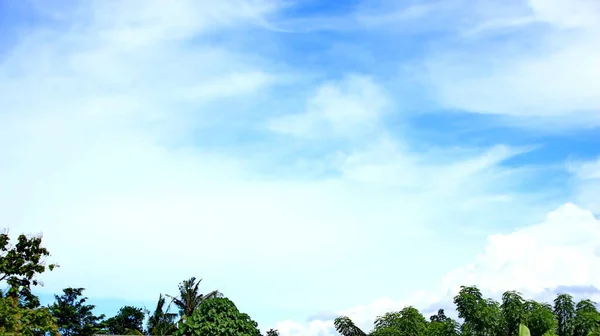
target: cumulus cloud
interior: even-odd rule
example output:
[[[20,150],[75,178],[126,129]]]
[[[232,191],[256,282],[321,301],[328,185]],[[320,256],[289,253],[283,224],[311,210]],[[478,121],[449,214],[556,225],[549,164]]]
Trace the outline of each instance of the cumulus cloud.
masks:
[[[562,286],[588,286],[598,282],[600,275],[597,271],[600,261],[597,252],[600,248],[600,221],[594,217],[593,213],[568,202],[549,214],[543,223],[521,229],[509,234],[499,234],[490,236],[485,251],[477,257],[476,261],[447,275],[442,281],[448,290],[454,291],[462,284],[477,284],[494,294],[512,288],[528,293],[533,293]]]

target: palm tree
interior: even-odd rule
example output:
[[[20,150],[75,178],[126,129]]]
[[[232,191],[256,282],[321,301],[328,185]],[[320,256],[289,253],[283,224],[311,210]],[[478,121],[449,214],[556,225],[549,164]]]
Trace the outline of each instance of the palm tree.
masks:
[[[175,320],[178,315],[174,313],[170,313],[168,308],[164,311],[165,298],[160,293],[157,305],[153,314],[149,316],[147,324],[148,333],[152,335],[158,335],[156,336],[167,335],[171,335],[176,329]]]
[[[180,320],[183,320],[192,315],[192,314],[196,309],[204,300],[217,297],[222,297],[221,293],[215,290],[206,294],[199,293],[199,285],[202,279],[196,280],[195,276],[183,281],[179,285],[179,296],[166,295],[172,299],[172,303],[176,305],[179,309]]]

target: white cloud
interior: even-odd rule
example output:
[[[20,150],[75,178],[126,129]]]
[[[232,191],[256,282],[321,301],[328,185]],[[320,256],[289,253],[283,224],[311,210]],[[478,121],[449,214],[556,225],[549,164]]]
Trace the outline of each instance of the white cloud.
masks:
[[[578,0],[574,1],[538,1],[522,2],[512,7],[522,8],[506,15],[499,11],[494,17],[482,13],[477,21],[451,41],[454,45],[443,44],[440,48],[435,48],[424,63],[422,78],[440,104],[444,107],[482,113],[505,115],[516,117],[531,117],[544,116],[548,119],[531,121],[538,124],[552,124],[554,128],[569,125],[600,125],[600,96],[597,89],[600,85],[600,46],[596,38],[600,31],[600,9],[597,1]],[[484,6],[479,12],[489,13]],[[500,38],[504,43],[495,43]],[[528,12],[523,5],[528,5]]]
[[[53,282],[48,280],[46,290],[56,292],[71,279],[77,279],[88,288],[89,295],[137,298],[147,295],[143,290],[119,293],[110,291],[111,282],[128,277],[136,283],[135,274],[148,267],[145,258],[156,257],[162,268],[177,250],[162,254],[163,250],[179,246],[174,235],[166,242],[161,239],[176,232],[169,229],[194,230],[198,216],[209,219],[195,203],[217,198],[222,202],[209,212],[227,212],[228,197],[218,193],[231,183],[240,166],[236,159],[179,147],[180,138],[189,136],[189,131],[219,118],[207,103],[253,93],[268,86],[275,75],[245,59],[234,48],[226,49],[201,39],[196,44],[188,44],[189,39],[211,33],[225,25],[231,29],[247,23],[241,18],[250,19],[268,12],[272,6],[257,2],[211,4],[185,0],[166,8],[161,1],[132,3],[98,1],[81,3],[79,7],[69,9],[70,16],[64,17],[39,3],[42,12],[77,28],[72,30],[33,28],[11,49],[0,68],[0,98],[3,102],[3,110],[0,114],[0,152],[2,156],[0,182],[3,186],[0,201],[11,210],[2,212],[2,221],[16,232],[44,232],[55,258],[64,266]],[[134,255],[137,263],[134,267],[126,260],[108,265],[108,260],[117,260],[124,255]],[[170,282],[175,283],[188,276],[175,269]],[[227,234],[223,227],[210,231],[210,225],[204,225],[207,234]],[[232,241],[243,238],[243,225],[238,231],[242,236],[231,237]],[[98,276],[98,266],[111,272]],[[227,219],[233,223],[240,223],[244,217]],[[162,280],[157,280],[153,292],[158,292]],[[255,211],[249,203],[243,202],[248,211]],[[242,195],[242,186],[232,193]],[[209,190],[200,194],[190,190]]]
[[[574,188],[574,198],[581,204],[598,214],[600,214],[600,158],[585,162],[573,162],[568,167],[574,176],[573,180]]]
[[[345,315],[353,319],[357,325],[365,330],[370,330],[376,317],[386,312],[399,310],[408,305],[412,305],[420,309],[427,316],[432,312],[425,309],[446,308],[461,285],[477,285],[485,296],[498,299],[505,290],[519,290],[528,298],[553,300],[554,290],[567,291],[571,288],[584,288],[592,286],[600,282],[600,222],[591,212],[568,202],[550,213],[544,222],[517,230],[511,233],[490,235],[484,250],[473,262],[453,270],[443,277],[437,289],[415,293],[404,300],[398,301],[387,298],[382,298],[373,302],[337,312],[338,316]],[[333,320],[316,320],[309,323],[286,321],[276,324],[283,336],[337,335],[333,327]],[[590,293],[585,297],[595,300],[600,300],[600,292]],[[574,296],[581,297],[574,289]],[[446,314],[454,314],[447,309]]]
[[[444,289],[455,291],[461,284],[476,284],[491,294],[498,294],[508,289],[518,289],[530,295],[561,286],[582,286],[593,285],[600,281],[600,257],[597,253],[600,249],[600,221],[589,211],[573,204],[567,203],[549,214],[543,223],[523,228],[509,234],[499,234],[490,236],[485,251],[477,257],[476,261],[447,275],[442,281]]]
[[[317,137],[325,135],[333,135],[345,137],[368,134],[380,128],[380,119],[388,102],[382,88],[375,83],[371,77],[360,75],[348,75],[342,80],[329,82],[320,86],[308,101],[305,112],[285,115],[271,120],[269,127],[272,131],[302,137]]]

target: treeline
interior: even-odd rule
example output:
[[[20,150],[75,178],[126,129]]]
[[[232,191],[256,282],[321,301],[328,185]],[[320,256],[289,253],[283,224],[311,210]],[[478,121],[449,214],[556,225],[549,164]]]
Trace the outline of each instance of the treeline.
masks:
[[[194,277],[180,282],[177,295],[159,295],[156,306],[152,311],[139,307],[123,306],[114,317],[107,318],[103,315],[94,315],[95,306],[87,303],[83,288],[65,288],[60,295],[56,295],[53,303],[42,307],[37,296],[32,293],[32,287],[39,285],[37,276],[59,266],[55,264],[46,265],[44,259],[51,255],[43,245],[41,236],[29,237],[21,234],[12,245],[8,233],[1,233],[0,238],[0,282],[7,284],[7,289],[0,292],[0,335],[15,336],[61,335],[68,336],[89,336],[98,334],[117,335],[140,335],[209,336],[213,335],[250,336],[261,336],[257,323],[246,314],[239,311],[233,302],[216,290],[206,294],[200,293],[199,287],[201,280]],[[268,330],[265,335],[272,336],[279,335],[276,330]],[[171,313],[170,307],[176,311]]]
[[[338,332],[345,336],[480,336],[600,336],[600,314],[597,309],[595,303],[587,299],[575,303],[572,296],[568,294],[558,294],[554,300],[553,305],[524,299],[520,293],[515,291],[508,291],[503,294],[501,303],[489,298],[484,298],[478,288],[474,286],[469,287],[463,286],[453,300],[459,317],[463,320],[462,324],[453,319],[446,316],[444,310],[441,309],[427,320],[416,308],[409,306],[397,312],[391,312],[378,317],[375,321],[373,330],[367,334],[359,328],[346,316],[336,318],[334,325]]]
[[[130,306],[123,306],[115,316],[94,315],[94,305],[88,304],[82,288],[65,288],[60,295],[56,295],[53,303],[43,307],[30,289],[38,284],[37,276],[58,266],[54,264],[45,265],[44,259],[50,255],[48,250],[42,246],[42,238],[20,235],[15,244],[10,244],[9,234],[3,233],[0,237],[0,282],[5,282],[8,288],[0,293],[0,335],[22,336],[53,335],[76,336],[89,336],[97,334],[124,335],[225,336],[262,336],[257,323],[246,314],[239,311],[233,302],[216,290],[202,294],[199,287],[201,280],[194,277],[180,282],[176,295],[160,294],[153,310]],[[355,325],[351,319],[345,316],[337,318],[334,322],[335,329],[343,336],[541,336],[600,336],[600,315],[593,301],[585,299],[575,303],[572,296],[559,293],[552,304],[526,300],[518,292],[508,291],[503,294],[501,302],[484,297],[478,288],[463,286],[453,300],[462,323],[448,317],[442,309],[428,319],[415,308],[409,306],[397,312],[390,312],[376,318],[372,331],[365,332]],[[279,334],[277,330],[271,329],[266,332],[266,336],[275,336]]]

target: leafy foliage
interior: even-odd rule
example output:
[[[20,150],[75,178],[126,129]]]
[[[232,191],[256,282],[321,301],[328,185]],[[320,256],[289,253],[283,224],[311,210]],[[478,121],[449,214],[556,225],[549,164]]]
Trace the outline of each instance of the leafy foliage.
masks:
[[[52,316],[47,308],[40,307],[39,299],[31,292],[31,287],[41,284],[36,277],[47,270],[43,259],[50,255],[49,251],[41,245],[42,241],[41,236],[29,237],[22,235],[18,237],[17,242],[14,246],[10,244],[10,238],[7,233],[1,233],[0,238],[0,282],[5,281],[9,287],[5,296],[0,290],[0,330],[1,334],[25,335],[43,335],[47,333],[58,335],[58,329],[56,325],[56,319]],[[51,270],[57,265],[52,264],[47,267]]]
[[[426,319],[417,309],[411,306],[408,306],[398,312],[386,313],[385,315],[378,317],[375,321],[375,328],[372,335],[391,334],[402,336],[425,336],[428,328]]]
[[[59,335],[56,320],[52,315],[47,308],[29,308],[23,307],[19,304],[19,300],[10,296],[5,297],[0,297],[0,335],[44,335],[49,334],[55,336]]]
[[[131,306],[123,306],[115,316],[108,319],[104,322],[105,332],[114,335],[143,335],[143,328],[144,314],[142,309]]]
[[[519,335],[520,327],[525,318],[524,301],[521,294],[517,292],[513,291],[508,291],[503,294],[502,299],[501,311],[506,330],[507,336],[515,336]]]
[[[334,322],[334,326],[339,333],[344,336],[366,336],[366,333],[356,326],[350,318],[346,316],[342,316],[337,318],[336,318]]]
[[[524,304],[524,315],[525,319],[524,324],[528,326],[532,336],[552,335],[558,327],[556,318],[552,310],[552,306],[546,303],[540,303],[533,301],[526,301]]]
[[[575,309],[575,314],[573,326],[574,331],[573,334],[575,336],[586,336],[591,333],[598,329],[598,323],[600,323],[600,315],[595,307],[595,303],[590,300],[585,299],[578,302]]]
[[[79,335],[84,336],[89,335],[93,335],[101,331],[100,321],[104,319],[104,315],[96,316],[92,313],[95,306],[86,304],[87,298],[82,296],[84,288],[65,288],[61,296],[55,295],[55,302],[49,308],[50,312],[56,319],[59,330],[63,336],[75,336]]]
[[[567,294],[559,294],[554,301],[554,313],[556,317],[558,325],[557,328],[557,332],[558,336],[572,336],[574,329],[575,308],[573,299],[571,295]]]
[[[484,299],[479,289],[474,286],[468,287],[462,286],[458,294],[454,299],[454,303],[456,304],[459,317],[464,319],[464,323],[461,327],[462,333],[476,336],[483,335],[494,335],[502,333],[503,324],[501,310],[498,303],[490,299]]]
[[[178,330],[174,334],[174,336],[220,336],[224,335],[231,336],[260,336],[260,332],[257,327],[258,324],[254,321],[246,314],[240,312],[232,301],[226,298],[213,298],[211,299],[203,300],[198,306],[191,316],[184,320],[180,321]]]
[[[456,336],[460,335],[460,324],[456,321],[450,318],[446,317],[444,310],[440,309],[437,314],[430,317],[430,322],[428,326],[427,336]]]
[[[22,234],[18,236],[17,242],[14,246],[10,244],[10,238],[6,232],[0,235],[0,282],[4,281],[8,284],[9,288],[7,295],[19,300],[19,305],[28,308],[35,308],[40,306],[39,299],[31,293],[31,287],[41,285],[36,276],[45,272],[46,268],[44,258],[50,255],[49,251],[42,245],[42,237],[38,236],[28,237]],[[52,270],[58,265],[54,264],[47,265],[49,270]]]
[[[276,329],[271,329],[267,331],[266,336],[279,336],[279,331]]]
[[[558,336],[561,328],[558,320],[562,319],[562,329],[566,336],[600,336],[600,314],[597,309],[595,303],[589,300],[582,300],[575,307],[571,296],[564,294],[559,294],[554,302],[554,308],[550,304],[524,300],[521,294],[515,291],[508,291],[503,294],[501,304],[491,299],[484,298],[479,289],[474,286],[462,286],[459,292],[454,298],[458,314],[464,321],[462,325],[452,319],[447,317],[443,309],[438,310],[437,314],[431,316],[428,321],[414,308],[409,306],[398,312],[391,312],[379,317],[375,320],[373,332],[367,334],[361,331],[349,318],[344,316],[336,319],[334,324],[338,332],[344,336],[364,335],[375,336],[402,336],[406,335],[443,336]]]

